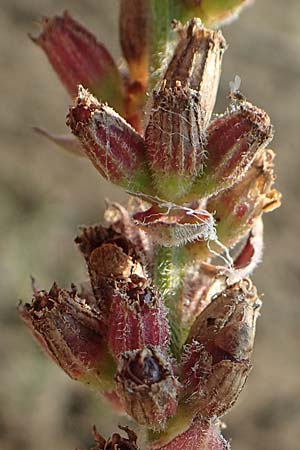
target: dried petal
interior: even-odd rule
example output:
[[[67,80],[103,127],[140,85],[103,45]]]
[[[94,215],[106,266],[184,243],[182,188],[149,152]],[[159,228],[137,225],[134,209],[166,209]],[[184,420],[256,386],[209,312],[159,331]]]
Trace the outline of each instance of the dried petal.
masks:
[[[118,371],[116,376],[117,390],[120,397],[124,401],[124,406],[128,414],[134,418],[141,425],[146,425],[151,428],[156,429],[160,429],[164,427],[167,419],[175,414],[177,405],[177,393],[178,383],[173,374],[172,367],[166,356],[153,346],[121,354]]]
[[[74,135],[78,137],[86,154],[100,173],[105,178],[130,190],[135,191],[149,191],[151,186],[151,182],[144,158],[145,147],[144,142],[140,135],[120,116],[111,108],[104,104],[99,102],[83,88],[79,86],[79,91],[75,106],[71,108],[67,120],[67,125],[69,125]]]
[[[263,223],[262,218],[258,218],[255,222],[246,240],[242,244],[241,248],[239,248],[234,257],[233,263],[233,267],[229,267],[214,265],[207,263],[202,263],[202,273],[210,273],[210,278],[216,277],[217,279],[220,277],[226,277],[226,284],[231,285],[239,281],[243,278],[250,276],[253,271],[261,260],[262,259],[263,245]]]
[[[44,50],[52,66],[69,92],[71,96],[76,96],[78,84],[82,84],[103,101],[107,101],[121,113],[123,112],[123,97],[121,79],[117,66],[108,51],[101,43],[97,41],[93,34],[76,21],[65,11],[62,17],[56,16],[52,18],[44,18],[42,23],[43,29],[42,33],[36,38],[31,39]]]
[[[72,378],[80,381],[101,390],[107,389],[111,386],[112,378],[109,372],[113,371],[114,365],[107,352],[103,337],[99,310],[89,305],[77,295],[76,290],[68,291],[61,289],[54,283],[49,292],[35,290],[32,303],[27,303],[20,308],[20,315],[39,343],[55,362]]]
[[[229,287],[216,297],[197,318],[192,328],[188,338],[182,364],[180,380],[183,384],[182,395],[182,402],[187,405],[189,409],[198,413],[203,417],[221,416],[234,404],[248,376],[251,366],[251,357],[255,332],[255,325],[261,303],[258,299],[256,289],[249,280],[245,279]]]

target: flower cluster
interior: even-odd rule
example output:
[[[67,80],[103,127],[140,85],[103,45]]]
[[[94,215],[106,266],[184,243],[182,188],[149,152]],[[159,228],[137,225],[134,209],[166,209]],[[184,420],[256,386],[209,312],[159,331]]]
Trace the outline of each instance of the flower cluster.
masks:
[[[126,413],[140,425],[152,430],[149,449],[225,450],[228,446],[220,434],[219,420],[235,402],[249,375],[256,323],[261,303],[256,290],[248,277],[261,257],[262,245],[262,213],[279,207],[280,195],[272,186],[274,181],[273,166],[274,153],[266,147],[274,135],[269,116],[262,110],[248,102],[238,90],[232,89],[229,107],[224,114],[212,118],[226,43],[222,33],[205,28],[199,19],[190,19],[185,26],[176,21],[172,34],[173,52],[164,60],[165,68],[155,72],[155,52],[161,44],[155,33],[151,11],[145,2],[129,1],[136,6],[131,12],[121,1],[120,31],[122,48],[128,68],[120,70],[107,50],[95,37],[68,14],[44,20],[42,33],[34,40],[44,51],[75,102],[68,112],[67,123],[74,135],[60,136],[38,129],[57,143],[89,159],[104,178],[126,189],[133,196],[127,208],[112,203],[105,213],[106,224],[83,227],[75,241],[86,263],[90,280],[68,291],[54,284],[48,292],[34,289],[33,301],[20,307],[21,316],[39,342],[51,357],[70,377],[91,386],[103,395],[118,412]],[[95,431],[96,449],[119,448],[136,450],[136,435],[126,428],[128,439],[116,434],[107,441]],[[186,8],[199,8],[195,2],[186,2]]]

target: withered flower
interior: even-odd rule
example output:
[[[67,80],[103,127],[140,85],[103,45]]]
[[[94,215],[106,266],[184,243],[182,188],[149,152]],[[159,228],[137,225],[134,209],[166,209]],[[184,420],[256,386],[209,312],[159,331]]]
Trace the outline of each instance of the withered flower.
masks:
[[[175,414],[177,406],[177,391],[178,383],[173,373],[172,367],[167,356],[163,354],[160,350],[152,346],[148,346],[144,348],[123,353],[120,357],[118,370],[116,376],[117,391],[124,404],[126,411],[141,425],[147,425],[149,428],[158,429],[164,428],[167,419]]]
[[[19,306],[21,317],[42,347],[59,366],[72,378],[89,385],[101,391],[111,388],[113,365],[112,360],[108,353],[103,336],[103,331],[101,326],[100,313],[95,306],[91,306],[78,296],[75,288],[69,291],[60,288],[54,283],[49,292],[43,291],[34,291],[32,303]]]

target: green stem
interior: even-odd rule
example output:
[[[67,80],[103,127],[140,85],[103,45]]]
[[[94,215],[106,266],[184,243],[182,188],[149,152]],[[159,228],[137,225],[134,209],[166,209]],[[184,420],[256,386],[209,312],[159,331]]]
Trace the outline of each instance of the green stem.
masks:
[[[164,302],[168,309],[169,313],[169,319],[171,335],[171,349],[176,359],[180,356],[182,344],[182,331],[181,324],[180,303],[187,260],[187,253],[184,247],[175,247],[171,248],[161,247],[157,247],[155,265],[154,281],[162,294]]]
[[[163,70],[164,70],[166,61],[177,38],[177,34],[173,31],[171,26],[173,19],[180,19],[182,15],[182,2],[179,0],[151,0],[151,28],[152,40],[150,63],[150,88],[153,88],[160,77]]]
[[[148,430],[148,436],[147,436],[149,443],[153,443],[158,444],[162,446],[173,440],[177,436],[185,432],[190,426],[194,416],[196,415],[195,411],[191,411],[187,406],[179,405],[176,415],[168,420],[166,428],[161,432],[157,432]]]

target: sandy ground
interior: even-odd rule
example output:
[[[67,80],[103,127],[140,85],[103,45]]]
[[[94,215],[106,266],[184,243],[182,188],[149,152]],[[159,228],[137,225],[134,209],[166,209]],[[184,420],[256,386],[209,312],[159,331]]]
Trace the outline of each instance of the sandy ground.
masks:
[[[67,8],[102,39],[117,58],[119,54],[117,40],[116,1],[18,0],[2,0],[0,20],[1,101],[0,110],[1,161],[0,168],[1,240],[0,281],[1,287],[0,322],[1,328],[0,351],[0,449],[5,450],[72,449],[90,444],[90,429],[93,422],[108,433],[113,429],[114,424],[99,399],[70,380],[41,353],[17,317],[15,306],[18,300],[31,298],[29,275],[35,275],[40,287],[48,288],[54,279],[61,285],[68,286],[70,282],[85,279],[85,269],[72,241],[79,224],[100,221],[105,197],[120,199],[120,191],[103,182],[89,163],[61,152],[31,132],[31,125],[43,125],[54,131],[64,131],[65,114],[70,101],[40,50],[32,45],[26,34],[38,32],[36,22],[41,16],[57,13]],[[236,406],[226,417],[227,428],[226,435],[232,438],[234,450],[297,450],[300,440],[299,307],[300,251],[299,169],[300,165],[299,139],[300,69],[300,3],[296,0],[277,1],[261,0],[254,7],[243,13],[239,21],[223,29],[230,46],[226,55],[216,111],[221,112],[225,108],[229,82],[238,73],[242,79],[242,90],[251,101],[269,112],[277,133],[271,147],[277,152],[278,186],[283,194],[283,208],[265,218],[265,258],[255,274],[256,285],[264,295],[264,305],[258,328],[253,370],[247,385]]]

